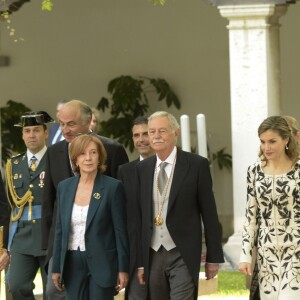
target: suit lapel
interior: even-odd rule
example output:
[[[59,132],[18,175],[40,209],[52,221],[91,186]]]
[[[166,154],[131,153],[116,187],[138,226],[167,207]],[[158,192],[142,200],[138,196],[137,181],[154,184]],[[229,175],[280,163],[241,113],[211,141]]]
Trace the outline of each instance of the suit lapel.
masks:
[[[74,176],[74,174],[71,168],[69,156],[69,144],[64,140],[62,141],[57,143],[49,147],[50,148],[46,151],[49,151],[49,161],[53,160],[53,169],[55,165],[56,178],[54,180],[56,181],[56,185],[61,181],[67,178]]]
[[[59,157],[67,159],[64,161],[66,162],[61,162],[62,164],[68,166],[66,170],[66,168],[63,169],[67,171],[68,176],[64,178],[67,178],[73,176],[74,176],[73,169],[72,171],[71,164],[69,156],[69,147],[68,143],[64,140],[58,143],[60,148],[59,147],[60,152],[65,153]]]
[[[187,175],[189,167],[188,161],[184,152],[178,149],[177,150],[177,155],[175,167],[173,177],[170,193],[169,197],[168,212],[169,212],[173,204],[183,182],[183,180]]]
[[[147,159],[147,164],[143,170],[140,172],[145,172],[145,180],[147,184],[146,184],[145,188],[146,190],[141,192],[143,196],[141,200],[146,202],[143,205],[147,206],[145,211],[149,212],[150,223],[151,222],[152,224],[153,208],[153,193],[154,175],[156,163],[156,156],[150,157],[152,158]],[[145,199],[144,201],[144,197],[145,195]]]
[[[79,175],[78,177],[74,177],[67,186],[66,188],[66,192],[63,195],[68,199],[60,199],[61,203],[60,207],[62,208],[63,207],[64,209],[63,214],[65,214],[64,220],[65,219],[66,220],[65,224],[66,228],[66,232],[70,232],[71,219],[74,202],[78,184],[79,180]]]
[[[102,175],[99,173],[98,173],[95,180],[92,193],[89,207],[88,212],[86,226],[86,232],[88,228],[98,209],[102,201],[102,196],[104,196],[104,187],[103,180],[101,180]]]

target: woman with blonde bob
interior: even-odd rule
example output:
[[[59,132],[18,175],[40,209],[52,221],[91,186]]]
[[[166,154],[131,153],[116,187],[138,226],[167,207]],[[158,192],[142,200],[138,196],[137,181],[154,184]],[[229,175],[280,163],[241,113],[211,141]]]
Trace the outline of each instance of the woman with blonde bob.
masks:
[[[295,300],[300,298],[300,289],[299,285],[300,271],[300,177],[299,144],[287,121],[281,116],[273,116],[263,120],[258,129],[258,134],[260,141],[259,161],[249,167],[247,174],[247,193],[246,216],[243,228],[242,239],[242,251],[240,259],[239,270],[247,275],[251,275],[251,262],[255,247],[257,247],[257,263],[259,290],[259,297],[263,300]]]
[[[105,170],[106,151],[102,143],[96,135],[80,135],[73,140],[70,146],[70,157],[73,170],[79,175],[67,179],[59,183],[57,195],[58,201],[57,218],[55,236],[52,275],[54,284],[58,290],[66,290],[67,299],[72,300],[96,299],[107,300],[113,300],[114,294],[126,286],[128,279],[129,257],[129,250],[125,211],[125,199],[123,187],[120,181],[102,174]]]

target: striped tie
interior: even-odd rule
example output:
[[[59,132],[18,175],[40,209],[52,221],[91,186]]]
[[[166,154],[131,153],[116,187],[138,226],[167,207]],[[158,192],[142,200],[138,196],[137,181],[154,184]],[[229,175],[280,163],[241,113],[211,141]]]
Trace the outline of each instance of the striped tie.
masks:
[[[33,155],[31,159],[30,170],[33,172],[35,172],[37,167],[37,158],[34,156]]]

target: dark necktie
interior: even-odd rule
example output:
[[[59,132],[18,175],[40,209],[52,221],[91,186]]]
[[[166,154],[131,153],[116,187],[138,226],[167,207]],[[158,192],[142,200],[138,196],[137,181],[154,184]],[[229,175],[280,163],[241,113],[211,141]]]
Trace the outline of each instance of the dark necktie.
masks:
[[[168,179],[165,169],[165,167],[167,164],[167,162],[161,162],[160,165],[160,170],[158,174],[158,188],[161,195],[163,192]]]
[[[31,159],[30,170],[33,172],[35,172],[37,167],[37,158],[34,156],[33,155]]]

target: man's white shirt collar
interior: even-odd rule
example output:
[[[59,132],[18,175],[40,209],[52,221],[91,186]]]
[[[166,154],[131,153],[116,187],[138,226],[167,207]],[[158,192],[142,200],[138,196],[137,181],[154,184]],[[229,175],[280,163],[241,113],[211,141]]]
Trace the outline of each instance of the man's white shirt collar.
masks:
[[[175,158],[177,153],[177,149],[176,145],[170,154],[166,159],[166,160],[163,161],[168,163],[167,167],[173,166],[171,165],[175,162]],[[157,166],[159,166],[162,161],[156,154],[157,158]]]
[[[33,154],[27,149],[28,166],[29,165],[31,164],[31,159],[34,155],[35,156],[37,160],[36,162],[38,166],[38,164],[44,155],[47,149],[47,148],[45,145],[40,151],[35,154]]]

